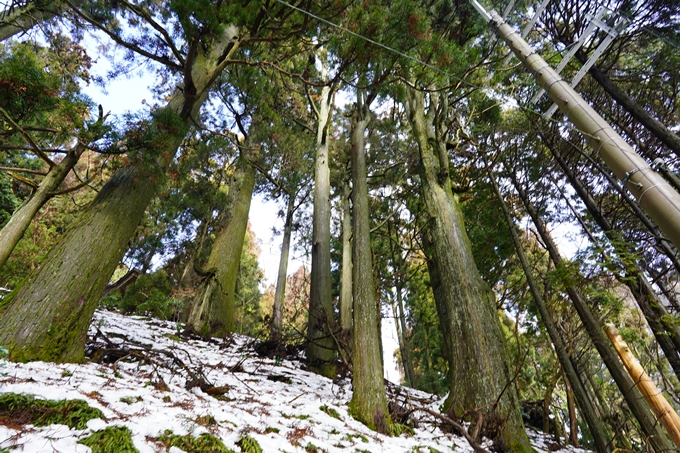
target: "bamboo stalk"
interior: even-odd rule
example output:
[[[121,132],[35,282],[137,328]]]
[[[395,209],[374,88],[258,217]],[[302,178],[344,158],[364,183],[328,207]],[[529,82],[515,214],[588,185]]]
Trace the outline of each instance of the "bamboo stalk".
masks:
[[[665,428],[676,445],[680,448],[680,417],[668,402],[662,394],[660,390],[651,379],[613,325],[609,324],[605,326],[605,330],[628,372],[660,421]]]

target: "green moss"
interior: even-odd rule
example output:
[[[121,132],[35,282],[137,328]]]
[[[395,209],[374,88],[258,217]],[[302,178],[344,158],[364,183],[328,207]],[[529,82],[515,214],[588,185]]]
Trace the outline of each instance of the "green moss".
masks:
[[[311,418],[311,416],[309,415],[292,415],[284,413],[281,413],[281,416],[287,419],[291,419],[292,418],[302,420],[307,420]]]
[[[28,424],[32,424],[36,426],[47,426],[53,424],[62,424],[77,429],[85,429],[88,420],[104,417],[101,411],[90,407],[84,400],[64,400],[58,401],[37,399],[32,395],[5,393],[0,396],[0,418],[10,418],[14,420],[21,420]]]
[[[322,405],[321,407],[320,405],[320,410],[324,412],[333,418],[341,420],[340,414],[333,408],[326,406],[327,405]]]
[[[251,437],[247,435],[245,435],[237,442],[243,453],[264,453],[261,447],[257,441]]]
[[[405,424],[397,423],[390,423],[388,430],[389,435],[396,437],[400,436],[403,434],[407,434],[412,436],[416,434],[413,428]]]
[[[137,397],[131,396],[127,396],[129,397],[122,397],[118,400],[129,405],[134,404],[134,403],[143,401],[143,398],[140,396],[135,396]]]
[[[100,431],[96,432],[78,442],[89,447],[93,453],[139,453],[132,440],[132,434],[128,427],[121,426],[112,426]]]
[[[369,442],[367,438],[364,435],[360,434],[351,434],[347,433],[346,436],[347,440],[353,442],[353,439],[357,438],[361,440],[363,443],[367,443]]]
[[[171,431],[167,430],[162,436],[156,439],[168,449],[173,446],[185,451],[195,453],[234,453],[233,450],[227,449],[221,440],[212,434],[204,433],[196,437],[190,435],[182,436],[176,435]]]
[[[275,433],[279,433],[280,431],[280,429],[275,427],[268,427],[264,430],[264,434]]]

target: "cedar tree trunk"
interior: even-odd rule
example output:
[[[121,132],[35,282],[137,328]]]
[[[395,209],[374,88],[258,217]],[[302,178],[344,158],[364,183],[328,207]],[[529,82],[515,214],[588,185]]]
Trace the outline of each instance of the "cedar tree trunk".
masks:
[[[248,217],[255,181],[255,168],[243,155],[239,160],[238,167],[233,181],[229,188],[230,210],[215,240],[209,257],[203,272],[205,276],[198,288],[186,326],[186,330],[207,337],[223,337],[234,330],[235,292],[238,273],[248,221]]]
[[[318,114],[313,205],[313,219],[310,293],[306,355],[311,370],[327,377],[335,377],[335,347],[330,331],[333,318],[331,275],[330,234],[330,217],[331,213],[330,196],[330,178],[328,134],[332,105],[330,85],[322,88]],[[325,81],[327,78],[327,63],[322,58],[322,74]]]
[[[435,110],[447,111],[446,104],[439,105],[436,94],[430,94],[430,106],[426,117],[423,93],[410,88],[407,92],[409,120],[419,148],[421,161],[419,167],[422,195],[428,222],[423,238],[435,301],[449,362],[449,395],[444,406],[446,412],[461,417],[470,411],[480,411],[485,415],[486,435],[495,439],[509,451],[518,452],[532,451],[521,417],[518,400],[509,370],[505,343],[493,294],[488,285],[481,279],[472,255],[471,246],[465,230],[463,216],[457,200],[452,191],[448,170],[448,158],[443,137],[437,135],[441,130],[436,123]]]
[[[2,301],[0,308],[0,343],[8,349],[11,361],[26,361],[83,362],[87,331],[95,309],[108,281],[124,254],[132,236],[165,173],[166,169],[187,132],[207,95],[208,89],[227,63],[229,57],[238,47],[238,31],[233,27],[228,27],[221,38],[204,51],[199,47],[190,67],[186,69],[185,85],[176,91],[166,107],[156,112],[149,127],[151,139],[146,142],[148,156],[154,159],[158,166],[131,166],[120,170],[109,180],[89,207],[53,248],[45,259],[24,282]]]
[[[288,200],[281,250],[280,261],[278,271],[274,300],[271,335],[271,340],[277,343],[281,341],[283,329],[283,312],[285,297],[287,273],[293,222],[293,217],[295,210],[295,204],[296,194],[293,192],[288,195]]]
[[[612,349],[610,342],[602,330],[595,315],[587,304],[583,295],[570,283],[565,281],[565,289],[577,312],[588,335],[625,399],[632,413],[637,420],[651,447],[658,453],[673,450],[673,445],[667,437],[662,426],[658,422],[628,373],[619,360],[617,355]],[[553,263],[558,267],[562,262],[562,258],[556,245],[545,224],[529,199],[527,194],[520,185],[515,174],[509,170],[506,165],[506,170],[511,180],[546,247]]]
[[[72,168],[74,167],[85,149],[85,146],[78,143],[73,149],[69,151],[61,161],[50,169],[30,198],[25,201],[12,215],[9,221],[0,231],[0,267],[4,266],[18,242],[22,238],[24,233],[39,210],[54,194]]]
[[[382,433],[387,433],[390,425],[390,418],[387,403],[383,378],[383,364],[381,354],[379,309],[376,303],[370,235],[366,159],[364,141],[365,131],[371,115],[360,90],[357,94],[357,104],[352,113],[351,120],[352,195],[353,243],[353,284],[354,316],[352,372],[353,394],[349,407],[352,415],[370,428]]]

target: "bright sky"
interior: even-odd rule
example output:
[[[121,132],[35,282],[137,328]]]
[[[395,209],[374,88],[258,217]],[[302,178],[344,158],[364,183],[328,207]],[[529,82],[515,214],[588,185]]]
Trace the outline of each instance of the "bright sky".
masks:
[[[259,263],[265,274],[264,288],[270,284],[275,285],[279,265],[282,234],[273,236],[271,228],[276,227],[277,231],[281,231],[283,227],[283,220],[276,215],[282,207],[271,201],[265,201],[260,195],[255,195],[252,201],[249,217],[251,228],[259,239],[261,248]],[[96,102],[102,105],[104,112],[109,112],[113,115],[120,115],[140,109],[145,101],[152,102],[154,97],[148,87],[154,83],[153,76],[127,78],[121,77],[109,83],[105,92],[99,87],[92,84],[83,90]],[[398,347],[395,328],[392,318],[383,320],[382,330],[383,354],[385,361],[385,377],[394,382],[399,382],[400,377],[393,354]],[[110,65],[106,58],[96,56],[96,45],[88,45],[90,56],[96,60],[91,73],[104,76]],[[287,273],[292,274],[303,264],[307,264],[295,259],[292,249]]]

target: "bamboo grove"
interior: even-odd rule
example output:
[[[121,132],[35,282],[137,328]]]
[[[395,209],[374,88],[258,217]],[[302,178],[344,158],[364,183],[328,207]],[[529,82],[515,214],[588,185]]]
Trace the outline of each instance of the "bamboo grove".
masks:
[[[176,320],[186,335],[226,337],[235,331],[261,338],[271,354],[282,356],[293,346],[304,350],[308,368],[329,378],[351,371],[353,389],[350,413],[375,431],[399,435],[400,415],[386,398],[384,380],[383,321],[390,317],[399,343],[394,355],[406,385],[447,396],[442,412],[452,420],[473,422],[474,443],[487,436],[496,451],[531,452],[526,426],[554,434],[556,443],[578,444],[602,453],[618,451],[673,451],[680,436],[665,414],[680,406],[680,258],[674,245],[641,206],[629,175],[617,179],[592,143],[559,113],[549,119],[543,114],[553,102],[545,96],[536,101],[537,84],[467,0],[420,1],[150,0],[3,0],[0,27],[0,285],[7,290],[0,302],[0,344],[14,361],[85,362],[88,325],[98,307]],[[588,29],[590,34],[561,73],[566,80],[578,72],[605,39],[611,42],[575,89],[673,189],[679,191],[680,123],[680,11],[672,0],[551,0],[525,39],[554,68]],[[258,242],[248,222],[254,196],[277,204],[283,224],[276,284],[262,291]],[[115,116],[85,94],[88,83],[105,87],[126,77],[132,83],[148,83],[154,98]],[[656,413],[619,355],[622,340],[671,408]],[[531,19],[538,6],[520,0],[507,9],[507,22],[518,30]],[[604,25],[626,24],[613,39],[603,26],[588,28],[597,10]],[[307,263],[296,270],[287,268],[292,255]],[[506,3],[490,2],[484,7],[504,11]],[[97,69],[99,60],[110,63],[106,74]]]

